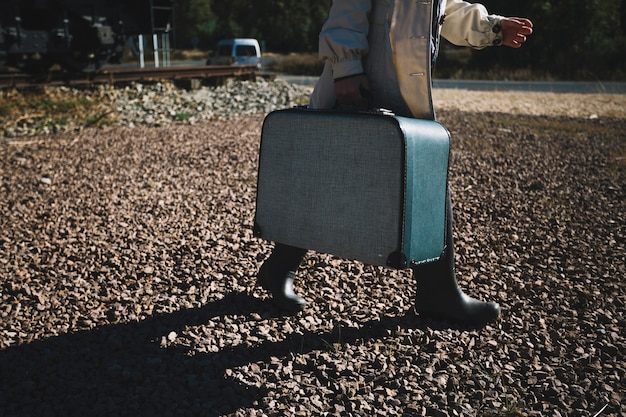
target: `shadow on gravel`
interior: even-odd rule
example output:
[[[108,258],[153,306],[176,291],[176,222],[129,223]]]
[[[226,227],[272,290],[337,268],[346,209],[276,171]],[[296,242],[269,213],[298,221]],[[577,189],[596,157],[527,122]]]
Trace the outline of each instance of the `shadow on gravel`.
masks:
[[[231,315],[248,315],[255,312],[262,312],[264,316],[276,317],[280,315],[263,301],[245,293],[234,293],[200,308],[153,316],[140,322],[109,325],[91,330],[61,335],[0,351],[0,416],[54,416],[193,415],[214,416],[231,413],[241,408],[262,406],[260,400],[268,393],[264,387],[258,388],[225,376],[227,369],[251,363],[328,348],[327,340],[338,340],[337,332],[294,334],[279,342],[264,342],[252,348],[243,346],[228,346],[218,352],[189,354],[187,348],[179,345],[164,347],[161,342],[171,332],[181,331],[184,327],[200,325],[215,317]],[[365,323],[361,329],[341,329],[341,344],[387,336],[390,329],[436,327],[446,324],[426,321],[410,314],[402,317],[386,317],[381,320]]]

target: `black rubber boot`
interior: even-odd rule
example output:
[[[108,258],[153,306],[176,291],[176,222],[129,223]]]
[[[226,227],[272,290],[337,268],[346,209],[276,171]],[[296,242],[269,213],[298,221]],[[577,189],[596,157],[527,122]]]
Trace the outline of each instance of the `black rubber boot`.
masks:
[[[492,302],[484,302],[468,296],[459,288],[455,275],[454,242],[452,231],[452,214],[450,194],[448,192],[447,211],[446,240],[446,247],[443,258],[435,262],[412,267],[414,276],[417,280],[416,311],[422,316],[448,320],[456,323],[472,325],[483,325],[498,318],[500,311],[499,304]]]
[[[303,249],[277,243],[272,253],[265,261],[259,270],[257,277],[257,284],[271,293],[274,304],[278,307],[286,311],[295,312],[303,310],[306,305],[306,301],[295,293],[293,289],[293,279],[299,265],[307,251]]]

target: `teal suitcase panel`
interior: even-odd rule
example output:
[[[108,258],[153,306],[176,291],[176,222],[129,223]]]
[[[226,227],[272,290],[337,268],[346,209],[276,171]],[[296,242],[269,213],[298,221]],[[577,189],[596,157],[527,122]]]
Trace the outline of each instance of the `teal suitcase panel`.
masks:
[[[444,249],[446,192],[450,139],[449,132],[435,121],[397,117],[383,113],[354,113],[299,109],[290,109],[271,112],[264,121],[260,147],[255,220],[255,235],[268,240],[361,261],[368,264],[404,268],[410,264],[430,261],[439,258]]]

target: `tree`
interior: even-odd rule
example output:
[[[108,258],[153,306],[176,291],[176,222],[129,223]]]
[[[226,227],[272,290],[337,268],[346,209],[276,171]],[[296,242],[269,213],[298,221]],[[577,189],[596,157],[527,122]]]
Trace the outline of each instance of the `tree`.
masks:
[[[271,51],[282,52],[290,52],[313,51],[317,49],[317,36],[323,22],[326,18],[331,1],[303,2],[299,0],[257,0],[252,2],[245,0],[233,0],[226,2],[214,3],[213,10],[218,19],[214,38],[227,37],[255,37],[264,42]]]
[[[175,26],[178,48],[189,48],[192,44],[192,39],[196,38],[199,42],[206,43],[212,35],[214,31],[214,25],[217,19],[211,8],[211,0],[175,0],[175,10],[176,22]]]
[[[508,50],[508,48],[492,48],[474,53],[474,59],[469,63],[473,67],[485,69],[496,65],[506,68],[524,67],[548,73],[557,78],[568,79],[607,79],[625,76],[626,66],[623,54],[626,43],[625,31],[626,23],[623,0],[533,0],[525,2],[503,2],[496,0],[484,0],[483,2],[490,12],[508,16],[527,16],[535,23],[534,33],[521,50]]]
[[[331,0],[304,2],[300,0],[231,0],[227,1],[219,0],[210,1],[204,0],[176,0],[177,32],[179,43],[186,45],[193,36],[199,37],[204,47],[211,47],[219,38],[240,37],[252,37],[264,42],[271,51],[282,52],[304,52],[317,50],[317,36],[330,8]]]
[[[535,24],[535,31],[523,48],[516,50],[508,48],[490,48],[480,51],[472,51],[467,66],[470,70],[487,71],[492,68],[510,69],[523,68],[562,79],[624,79],[626,75],[626,61],[623,57],[626,49],[626,0],[528,0],[519,2],[496,0],[471,0],[482,2],[490,12],[506,16],[528,16]],[[202,48],[211,48],[218,39],[230,37],[253,37],[259,39],[270,51],[283,53],[294,52],[315,52],[318,46],[318,34],[330,8],[332,0],[301,1],[294,0],[175,0],[177,22],[175,27],[177,35],[177,47],[184,48],[189,46],[193,37],[199,38]],[[440,61],[441,67],[448,65],[445,58]]]

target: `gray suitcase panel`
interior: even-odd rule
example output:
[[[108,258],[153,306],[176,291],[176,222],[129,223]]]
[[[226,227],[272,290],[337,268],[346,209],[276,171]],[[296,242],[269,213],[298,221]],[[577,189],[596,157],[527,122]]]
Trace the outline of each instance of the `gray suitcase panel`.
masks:
[[[396,117],[370,114],[338,113],[309,110],[284,110],[270,113],[264,122],[260,153],[255,226],[256,234],[262,238],[293,246],[329,253],[375,265],[388,265],[390,255],[395,254],[398,259],[396,267],[403,267],[403,253],[412,246],[405,242],[406,232],[413,233],[414,226],[404,221],[406,209],[407,142],[401,122]],[[438,257],[443,248],[443,235],[435,250]],[[409,208],[420,205],[414,202]]]

